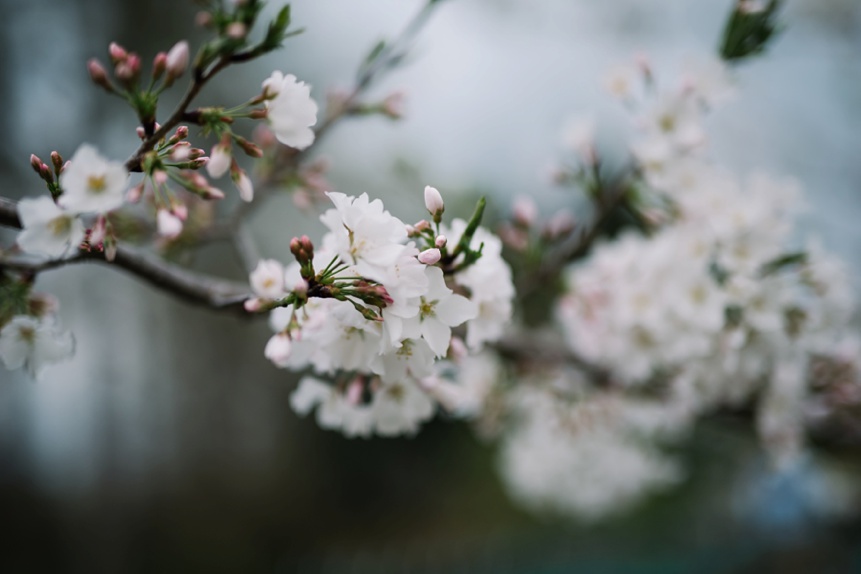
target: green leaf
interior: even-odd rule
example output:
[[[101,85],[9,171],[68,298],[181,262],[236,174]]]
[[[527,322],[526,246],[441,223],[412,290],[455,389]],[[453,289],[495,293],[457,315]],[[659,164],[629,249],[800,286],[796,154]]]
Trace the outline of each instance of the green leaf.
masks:
[[[743,1],[737,1],[724,29],[720,50],[720,57],[729,62],[735,62],[761,53],[766,49],[768,42],[780,31],[776,16],[783,0],[771,0],[761,12],[750,12]]]

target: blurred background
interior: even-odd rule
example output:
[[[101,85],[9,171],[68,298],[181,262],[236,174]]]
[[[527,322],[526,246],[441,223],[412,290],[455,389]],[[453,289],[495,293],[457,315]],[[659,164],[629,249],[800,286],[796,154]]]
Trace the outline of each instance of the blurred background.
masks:
[[[527,513],[510,502],[496,473],[495,451],[463,423],[437,419],[413,438],[349,440],[294,415],[287,402],[295,380],[263,359],[267,325],[191,308],[103,266],[76,266],[43,275],[36,286],[59,297],[63,322],[77,336],[77,356],[33,383],[17,372],[0,371],[0,507],[5,524],[0,541],[0,570],[7,572],[572,572],[861,572],[861,521],[834,478],[857,480],[861,452],[820,452],[789,474],[773,475],[748,426],[728,418],[702,425],[684,452],[689,474],[682,487],[650,500],[635,511],[595,525]],[[381,197],[392,212],[406,221],[420,218],[422,186],[488,192],[494,213],[504,214],[516,194],[533,195],[545,214],[573,199],[550,185],[548,168],[559,155],[559,128],[567,117],[592,112],[599,120],[601,146],[621,152],[623,115],[600,85],[606,71],[640,53],[650,56],[659,78],[672,81],[687,58],[713,54],[731,1],[445,0],[417,41],[410,61],[370,92],[379,99],[396,90],[406,91],[406,119],[396,123],[379,118],[345,121],[322,143],[318,152],[333,161],[329,178],[335,190]],[[847,260],[857,278],[861,270],[861,5],[855,0],[790,0],[785,11],[786,29],[767,54],[739,69],[739,98],[712,118],[712,155],[743,174],[758,168],[800,179],[811,206],[802,226]],[[17,198],[43,192],[27,161],[30,152],[46,157],[54,148],[69,156],[82,141],[94,144],[110,157],[123,160],[135,147],[134,118],[121,104],[90,84],[84,64],[91,56],[107,60],[107,44],[113,40],[149,59],[186,37],[194,48],[205,33],[191,25],[196,10],[191,0],[76,0],[0,0],[4,16],[0,29],[0,194]],[[319,103],[328,89],[349,87],[358,64],[376,40],[393,37],[422,5],[421,0],[295,0],[293,24],[308,29],[279,52],[222,74],[198,100],[200,104],[234,104],[251,97],[274,68],[308,80]],[[296,212],[289,197],[278,196],[251,223],[261,254],[287,261],[290,236],[321,233],[316,219]],[[242,281],[245,275],[227,245],[202,251],[195,267]],[[2,245],[11,245],[15,233],[1,230]]]

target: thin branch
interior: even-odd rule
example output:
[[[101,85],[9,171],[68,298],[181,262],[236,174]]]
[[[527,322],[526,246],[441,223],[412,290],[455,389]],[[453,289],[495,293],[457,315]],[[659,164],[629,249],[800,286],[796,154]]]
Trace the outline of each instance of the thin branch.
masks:
[[[188,107],[207,82],[214,76],[232,63],[232,59],[222,57],[207,73],[200,70],[194,70],[192,81],[182,99],[168,119],[150,136],[143,141],[139,147],[129,158],[124,165],[129,172],[139,172],[142,168],[141,163],[144,155],[153,149],[158,142],[163,138],[175,127],[185,120]]]
[[[235,312],[244,314],[242,303],[250,296],[246,285],[209,276],[185,269],[146,252],[125,246],[119,246],[114,261],[106,261],[104,253],[97,251],[80,251],[70,258],[43,261],[21,258],[12,258],[0,261],[0,268],[24,273],[35,274],[71,265],[86,263],[101,263],[124,270],[153,286],[191,304],[207,307],[214,310]],[[15,202],[0,197],[0,223],[6,226],[21,229],[21,223],[18,217]]]

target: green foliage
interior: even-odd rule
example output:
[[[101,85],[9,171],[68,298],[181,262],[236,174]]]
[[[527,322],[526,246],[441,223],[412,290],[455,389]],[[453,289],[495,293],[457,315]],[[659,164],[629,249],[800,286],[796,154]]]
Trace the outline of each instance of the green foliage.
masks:
[[[739,0],[734,7],[725,27],[719,55],[728,62],[736,62],[763,52],[772,38],[780,31],[777,20],[777,13],[781,5],[781,0],[771,0],[761,11],[752,10],[746,0]]]

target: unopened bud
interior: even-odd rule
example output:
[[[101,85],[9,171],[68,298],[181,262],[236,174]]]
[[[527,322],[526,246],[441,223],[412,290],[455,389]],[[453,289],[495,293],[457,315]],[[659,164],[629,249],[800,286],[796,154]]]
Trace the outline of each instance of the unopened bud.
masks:
[[[111,85],[104,67],[97,59],[93,58],[87,62],[87,68],[92,82],[110,92],[113,92],[113,88]]]
[[[244,309],[248,312],[257,312],[261,310],[263,306],[263,301],[259,298],[253,297],[255,298],[250,298],[244,301],[243,305]]]
[[[152,73],[153,79],[158,80],[162,76],[167,68],[167,54],[163,52],[159,52],[154,58],[153,62]]]
[[[416,232],[421,233],[431,228],[430,223],[426,220],[421,220],[412,226]]]
[[[139,75],[141,63],[140,62],[140,57],[136,54],[129,54],[125,59],[117,64],[115,68],[115,74],[117,78],[125,82],[129,83],[135,80]]]
[[[41,176],[41,167],[43,163],[41,159],[37,156],[35,154],[31,154],[30,159],[30,164],[34,171]]]
[[[202,195],[203,199],[212,200],[219,200],[224,199],[225,195],[224,192],[217,188],[213,187],[208,187],[203,190]]]
[[[127,51],[121,46],[115,42],[112,42],[109,46],[109,54],[111,59],[114,64],[116,64],[126,59],[128,55]]]
[[[260,120],[268,118],[268,108],[255,108],[249,113],[249,117],[252,119]]]
[[[417,257],[420,262],[427,265],[432,265],[438,262],[441,258],[441,253],[439,249],[435,248],[431,248],[423,251]]]
[[[60,173],[64,168],[64,163],[61,155],[56,151],[52,151],[50,155],[51,159],[55,172]]]
[[[435,242],[435,246],[440,249],[441,249],[445,246],[447,242],[447,238],[443,235],[440,235],[436,237]]]
[[[304,297],[307,294],[309,286],[307,281],[303,279],[300,279],[293,288],[293,292],[300,296]]]
[[[261,148],[242,137],[234,138],[236,142],[243,150],[249,157],[259,158],[263,156],[263,152]]]
[[[40,166],[40,175],[42,179],[49,183],[53,183],[54,180],[52,171],[50,169],[47,164],[42,163]]]
[[[241,39],[245,37],[247,33],[247,28],[244,23],[238,22],[234,22],[229,24],[226,30],[226,34],[229,38],[236,39]]]
[[[145,140],[147,136],[146,137],[146,132],[142,126],[138,126],[137,128],[136,126],[136,133],[138,137],[142,140]]]
[[[441,221],[441,217],[444,211],[444,203],[440,193],[436,188],[430,186],[426,186],[424,192],[424,200],[427,209],[432,216],[435,223],[439,223]]]
[[[169,79],[172,80],[183,75],[188,66],[189,60],[189,44],[184,40],[178,42],[171,48],[166,57],[166,65]]]

